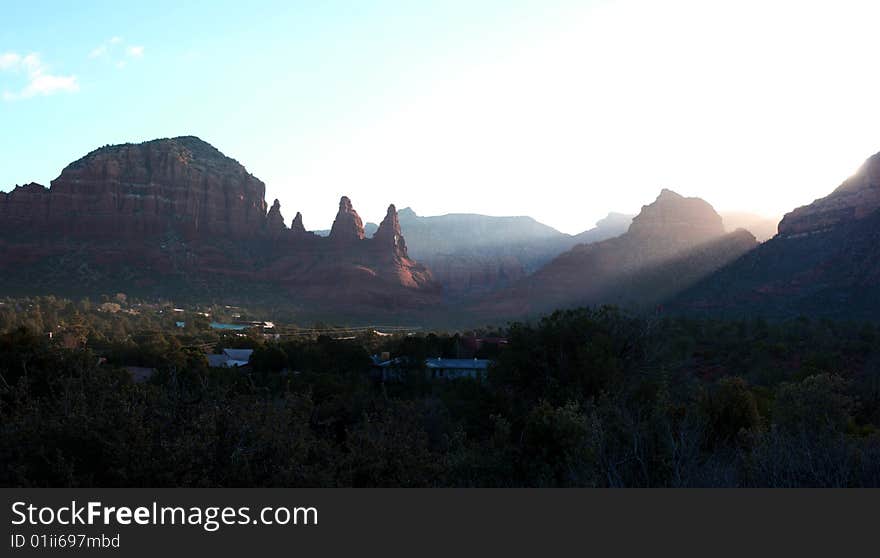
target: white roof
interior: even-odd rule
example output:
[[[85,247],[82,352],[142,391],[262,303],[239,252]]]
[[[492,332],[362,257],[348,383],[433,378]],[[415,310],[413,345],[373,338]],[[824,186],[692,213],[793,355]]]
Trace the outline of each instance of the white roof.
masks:
[[[208,363],[210,367],[225,367],[228,360],[227,356],[224,354],[208,354],[207,357]]]
[[[426,360],[426,365],[428,368],[457,369],[486,369],[491,362],[490,360],[480,359],[449,359],[435,358]]]
[[[253,352],[253,349],[223,349],[223,353],[227,356],[229,360],[241,361],[247,364]]]

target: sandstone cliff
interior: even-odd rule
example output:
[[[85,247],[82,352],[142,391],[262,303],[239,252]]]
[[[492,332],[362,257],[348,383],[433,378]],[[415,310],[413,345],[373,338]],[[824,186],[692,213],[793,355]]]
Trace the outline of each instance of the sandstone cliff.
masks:
[[[115,290],[170,298],[199,297],[235,299],[274,298],[304,309],[325,308],[344,315],[368,314],[435,303],[440,293],[428,269],[409,258],[395,207],[391,205],[374,239],[365,239],[362,221],[347,197],[342,197],[330,237],[324,239],[306,231],[299,212],[288,229],[278,199],[267,209],[264,184],[235,161],[196,137],[182,137],[100,148],[66,167],[48,189],[35,183],[17,187],[7,194],[0,194],[0,227],[3,249],[0,253],[0,288],[29,292],[98,294]]]
[[[869,158],[856,173],[845,181],[829,195],[810,204],[796,209],[785,216],[779,224],[779,234],[786,237],[827,231],[839,225],[865,218],[880,209],[880,152]]]
[[[28,214],[32,224],[57,234],[103,237],[109,234],[132,237],[162,234],[171,230],[187,237],[222,234],[242,238],[253,237],[261,232],[266,218],[265,185],[234,160],[225,156],[209,144],[191,136],[99,148],[66,167],[43,196],[29,190],[32,202],[42,202],[41,206]],[[10,218],[21,218],[21,208],[8,207]],[[19,197],[15,190],[9,197]]]

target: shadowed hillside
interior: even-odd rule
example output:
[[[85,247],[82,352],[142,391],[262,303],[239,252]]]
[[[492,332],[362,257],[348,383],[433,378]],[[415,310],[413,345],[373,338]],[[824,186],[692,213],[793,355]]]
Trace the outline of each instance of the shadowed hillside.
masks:
[[[725,234],[721,218],[708,203],[698,198],[685,198],[669,190],[663,190],[654,203],[644,206],[640,214],[633,219],[628,231],[623,235],[597,243],[578,245],[553,260],[532,276],[519,282],[511,288],[477,305],[480,312],[515,317],[574,305],[615,303],[638,307],[659,303],[756,246],[754,236],[744,230]]]
[[[677,311],[741,315],[791,316],[800,314],[830,317],[877,320],[880,315],[880,153],[870,158],[857,173],[828,196],[787,214],[779,225],[779,234],[740,260],[720,270],[677,298],[672,305]]]

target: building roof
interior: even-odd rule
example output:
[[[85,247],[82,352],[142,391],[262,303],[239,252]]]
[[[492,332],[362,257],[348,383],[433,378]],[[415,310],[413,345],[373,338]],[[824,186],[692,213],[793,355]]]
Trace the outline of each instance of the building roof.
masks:
[[[249,325],[245,324],[229,324],[217,322],[210,322],[210,327],[214,329],[236,331],[242,331],[250,327]]]
[[[443,369],[487,369],[492,361],[484,359],[454,359],[434,358],[432,359],[427,359],[425,364],[428,368]]]
[[[215,368],[222,367],[230,368],[247,366],[254,350],[248,349],[223,349],[223,354],[207,354],[208,365]]]
[[[230,360],[239,361],[245,364],[250,360],[253,350],[251,349],[223,349],[223,354]]]
[[[371,358],[373,365],[379,367],[388,367],[402,365],[406,365],[409,363],[409,359],[404,356],[392,358],[387,360],[383,360],[377,355],[372,355]]]
[[[207,357],[209,367],[216,368],[221,367],[225,367],[228,360],[228,357],[224,354],[208,354]]]

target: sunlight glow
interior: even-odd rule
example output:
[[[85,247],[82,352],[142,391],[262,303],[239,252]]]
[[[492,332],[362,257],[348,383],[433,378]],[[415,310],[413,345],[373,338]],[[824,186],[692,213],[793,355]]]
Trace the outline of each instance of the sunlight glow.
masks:
[[[630,1],[608,3],[585,11],[534,41],[517,44],[503,58],[458,60],[424,82],[416,80],[389,92],[388,111],[337,131],[279,180],[298,193],[307,184],[327,193],[323,206],[342,193],[349,193],[366,219],[376,219],[390,200],[428,214],[462,211],[496,214],[528,214],[572,234],[585,229],[609,210],[633,212],[653,200],[662,186],[705,198],[721,210],[745,210],[768,215],[780,214],[830,192],[867,157],[880,149],[880,113],[875,109],[880,88],[874,27],[880,16],[880,4],[869,2],[707,2],[680,0],[668,2]],[[324,211],[320,218],[326,222],[333,212]]]

